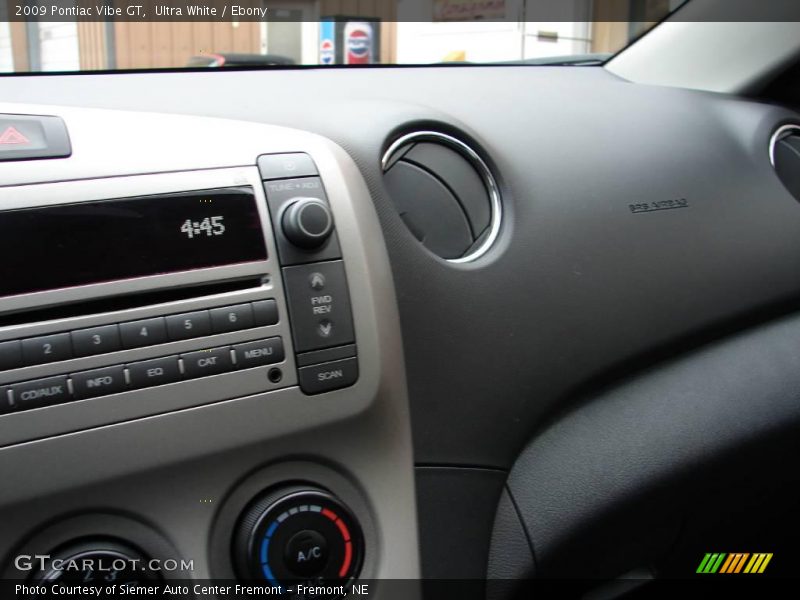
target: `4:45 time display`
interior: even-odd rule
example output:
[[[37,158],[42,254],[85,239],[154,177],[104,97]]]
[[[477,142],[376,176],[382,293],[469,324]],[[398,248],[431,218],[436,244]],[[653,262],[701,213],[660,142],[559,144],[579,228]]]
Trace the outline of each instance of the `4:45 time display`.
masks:
[[[224,234],[226,230],[223,216],[212,216],[199,221],[195,221],[188,219],[181,225],[180,230],[183,233],[190,239],[195,237],[204,235],[208,237],[215,236],[220,236]]]

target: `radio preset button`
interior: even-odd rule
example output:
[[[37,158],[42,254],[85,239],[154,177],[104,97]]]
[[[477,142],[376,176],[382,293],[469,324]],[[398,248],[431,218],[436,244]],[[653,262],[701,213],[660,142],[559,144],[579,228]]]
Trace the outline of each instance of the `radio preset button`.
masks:
[[[84,399],[113,394],[125,391],[126,387],[124,372],[124,368],[120,366],[109,367],[75,374],[71,375],[73,386],[73,392],[76,399]]]
[[[167,331],[170,340],[175,341],[205,336],[211,334],[211,326],[209,312],[206,310],[189,313],[174,315],[166,317]]]
[[[179,366],[179,361],[177,355],[130,364],[127,365],[131,388],[143,388],[171,383],[181,380],[181,374]]]
[[[13,404],[21,410],[32,409],[62,403],[72,399],[68,388],[67,375],[49,378],[21,383],[11,386]]]
[[[351,386],[357,381],[359,374],[357,357],[298,369],[300,389],[308,395],[327,392]]]
[[[273,299],[253,302],[252,305],[256,326],[269,326],[277,324],[279,321],[277,302]]]
[[[76,356],[87,356],[106,353],[116,351],[121,349],[121,344],[118,326],[115,324],[71,332],[73,348]]]
[[[26,339],[22,341],[23,364],[28,365],[33,365],[60,361],[69,359],[73,357],[70,333],[64,333],[47,336]]]
[[[253,310],[250,304],[243,304],[239,305],[212,309],[209,311],[211,320],[212,330],[215,333],[222,333],[252,328],[254,324]]]
[[[285,356],[282,338],[276,337],[268,339],[234,346],[237,366],[245,369],[282,362]]]
[[[21,342],[17,340],[2,342],[0,344],[0,370],[6,370],[16,368],[22,365],[22,347]]]
[[[190,353],[181,356],[184,363],[184,372],[187,377],[192,378],[203,377],[231,371],[234,367],[229,347],[220,348]]]
[[[335,261],[322,263],[283,268],[296,352],[300,353],[332,347],[352,344],[355,340],[349,296],[343,261]]]
[[[120,324],[120,330],[122,343],[125,348],[135,348],[166,343],[167,339],[166,325],[163,317],[158,317],[149,319],[124,323]]]

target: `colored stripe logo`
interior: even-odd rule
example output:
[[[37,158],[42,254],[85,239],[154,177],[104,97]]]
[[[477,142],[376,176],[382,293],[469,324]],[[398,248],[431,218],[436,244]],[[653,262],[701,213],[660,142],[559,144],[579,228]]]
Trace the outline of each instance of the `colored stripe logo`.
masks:
[[[762,574],[773,557],[773,553],[706,553],[696,571],[699,574]]]

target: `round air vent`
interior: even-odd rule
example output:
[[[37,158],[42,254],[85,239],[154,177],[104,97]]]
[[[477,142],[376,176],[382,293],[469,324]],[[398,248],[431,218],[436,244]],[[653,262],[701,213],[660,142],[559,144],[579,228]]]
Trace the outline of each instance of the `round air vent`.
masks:
[[[784,185],[796,199],[800,202],[800,126],[794,125],[787,125],[780,128],[773,136],[770,147],[770,158],[778,176]]]
[[[488,166],[472,148],[455,137],[433,131],[423,131],[405,135],[393,143],[384,155],[382,163],[385,184],[400,215],[413,235],[431,252],[454,263],[463,263],[477,259],[488,251],[499,234],[501,218],[501,205],[498,185]]]

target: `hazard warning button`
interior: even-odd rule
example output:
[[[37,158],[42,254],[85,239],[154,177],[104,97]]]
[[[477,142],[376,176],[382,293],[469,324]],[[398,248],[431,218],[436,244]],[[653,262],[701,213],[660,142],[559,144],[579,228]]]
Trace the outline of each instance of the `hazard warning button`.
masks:
[[[67,157],[71,155],[71,147],[66,127],[61,118],[54,116],[32,115],[0,114],[0,161]]]

